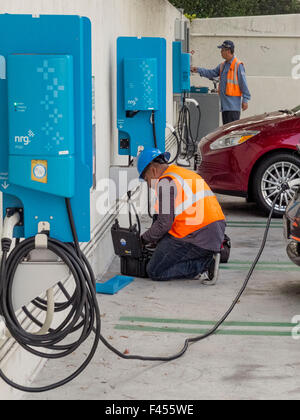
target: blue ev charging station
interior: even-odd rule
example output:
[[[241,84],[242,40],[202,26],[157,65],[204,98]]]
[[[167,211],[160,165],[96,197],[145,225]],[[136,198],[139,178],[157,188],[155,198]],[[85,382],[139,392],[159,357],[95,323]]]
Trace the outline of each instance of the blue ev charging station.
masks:
[[[90,189],[92,185],[92,148],[91,27],[89,19],[76,16],[40,16],[36,18],[29,15],[6,15],[0,15],[0,36],[3,41],[0,48],[2,75],[0,82],[0,111],[1,131],[0,154],[0,187],[3,194],[3,209],[5,217],[7,209],[22,209],[22,222],[14,231],[14,238],[28,238],[37,234],[39,222],[49,222],[52,236],[64,242],[72,242],[73,239],[64,198],[70,198],[79,241],[86,242],[90,241]]]
[[[190,71],[191,61],[190,54],[182,52],[182,41],[173,42],[173,94],[181,94],[185,92],[191,92]]]
[[[120,37],[117,42],[117,124],[119,135],[119,155],[136,157],[140,146],[146,148],[153,147],[157,147],[165,152],[166,107],[166,40],[162,38],[146,38]]]

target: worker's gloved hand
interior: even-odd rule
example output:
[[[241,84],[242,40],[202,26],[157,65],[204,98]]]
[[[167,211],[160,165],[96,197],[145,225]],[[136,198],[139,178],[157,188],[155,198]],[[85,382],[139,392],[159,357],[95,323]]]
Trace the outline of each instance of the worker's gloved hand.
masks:
[[[147,248],[148,249],[154,250],[157,247],[157,243],[151,243],[145,240],[143,236],[141,236],[141,240],[143,247]]]
[[[193,66],[191,66],[191,73],[197,73],[198,72],[198,68]]]

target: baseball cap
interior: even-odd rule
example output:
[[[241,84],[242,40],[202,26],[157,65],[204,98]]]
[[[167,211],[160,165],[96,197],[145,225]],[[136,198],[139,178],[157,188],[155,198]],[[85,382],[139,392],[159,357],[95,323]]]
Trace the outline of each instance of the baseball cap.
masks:
[[[230,49],[235,49],[235,46],[233,42],[229,40],[225,40],[222,45],[218,46],[218,48],[223,49],[223,48]]]

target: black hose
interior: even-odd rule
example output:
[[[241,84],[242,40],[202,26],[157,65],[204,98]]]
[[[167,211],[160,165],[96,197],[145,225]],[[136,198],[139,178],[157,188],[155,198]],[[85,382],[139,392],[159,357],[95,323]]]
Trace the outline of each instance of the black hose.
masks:
[[[42,387],[28,387],[17,384],[11,380],[0,369],[0,377],[9,385],[23,392],[41,393],[49,391],[62,386],[73,380],[84,371],[92,359],[98,347],[100,337],[101,323],[100,313],[95,290],[95,279],[90,266],[86,258],[80,250],[78,240],[74,240],[76,246],[70,245],[48,237],[48,249],[57,255],[68,267],[72,274],[76,286],[73,294],[65,304],[56,305],[56,311],[69,308],[69,312],[61,324],[44,335],[35,335],[24,330],[18,321],[14,311],[12,300],[12,288],[15,274],[19,265],[28,254],[35,249],[35,238],[29,238],[20,243],[7,258],[7,252],[3,253],[1,265],[1,288],[2,292],[0,304],[1,311],[5,319],[7,327],[11,335],[19,345],[29,352],[39,357],[50,359],[56,359],[64,357],[76,351],[88,338],[94,332],[94,340],[90,352],[80,367],[71,375],[57,383]],[[80,328],[80,337],[71,343],[61,344],[64,340]],[[67,207],[71,225],[75,227],[70,205]],[[39,304],[43,307],[43,301],[37,299],[32,303]],[[77,238],[76,232],[72,228],[73,235]],[[40,349],[50,350],[52,353],[47,352]],[[35,323],[40,326],[40,322]]]
[[[177,129],[179,137],[180,149],[181,156],[185,159],[190,163],[190,161],[194,156],[196,152],[197,143],[197,139],[199,135],[200,126],[201,120],[201,114],[200,107],[197,107],[199,111],[199,116],[197,128],[196,138],[194,138],[192,133],[191,126],[191,118],[190,111],[188,107],[184,97],[182,108],[180,109]],[[179,165],[180,166],[185,166],[189,167],[191,165]]]
[[[151,189],[148,184],[147,187],[147,207],[149,219],[150,217],[153,221],[153,217],[154,217],[151,213]]]
[[[157,138],[156,132],[155,115],[155,111],[152,111],[152,122],[153,132],[154,146],[157,150],[158,147]]]
[[[177,162],[178,159],[180,155],[181,151],[181,146],[178,136],[176,132],[176,130],[175,129],[172,133],[173,136],[175,137],[177,145],[177,150],[176,154],[174,158],[167,163],[170,164],[170,165],[176,162]]]
[[[201,108],[200,110],[200,105],[197,106],[198,112],[198,119],[196,135],[195,142],[197,147],[199,140],[199,136],[200,128],[202,117]]]
[[[141,236],[141,223],[140,218],[138,214],[137,210],[132,200],[132,192],[130,191],[129,190],[127,194],[128,198],[128,208],[129,220],[130,228],[134,227],[133,226],[132,220],[132,216],[131,209],[133,209],[137,223],[138,231],[138,232]]]

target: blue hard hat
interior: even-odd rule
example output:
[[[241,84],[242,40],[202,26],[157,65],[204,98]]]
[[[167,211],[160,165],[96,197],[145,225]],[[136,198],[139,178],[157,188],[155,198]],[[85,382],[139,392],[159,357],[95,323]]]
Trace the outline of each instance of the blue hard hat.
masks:
[[[171,155],[167,152],[163,153],[158,149],[153,148],[151,149],[146,149],[141,152],[138,156],[137,161],[137,168],[140,176],[140,180],[142,181],[144,180],[142,176],[145,170],[156,158],[161,157],[165,159],[166,163],[170,160]]]

